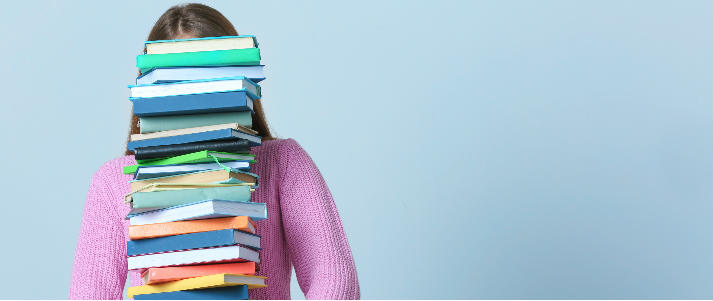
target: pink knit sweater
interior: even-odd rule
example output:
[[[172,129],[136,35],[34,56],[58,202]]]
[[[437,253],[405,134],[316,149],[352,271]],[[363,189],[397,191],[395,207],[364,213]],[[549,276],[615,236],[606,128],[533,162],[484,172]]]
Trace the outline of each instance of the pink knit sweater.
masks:
[[[252,195],[253,201],[267,204],[268,220],[257,222],[257,233],[262,236],[261,261],[259,275],[267,276],[267,287],[251,290],[250,299],[290,299],[291,269],[293,264],[297,275],[298,282],[307,299],[359,299],[360,293],[356,270],[350,249],[336,206],[321,174],[307,153],[292,139],[265,141],[262,146],[251,148],[257,160],[251,171],[260,176],[260,186]],[[69,294],[69,299],[121,299],[127,273],[126,244],[128,237],[128,221],[124,219],[130,208],[123,202],[123,196],[130,191],[128,182],[132,177],[121,173],[122,166],[135,164],[134,156],[125,156],[107,162],[93,175],[87,198],[79,237],[76,250]],[[140,285],[141,281],[137,272],[131,271],[131,285]]]

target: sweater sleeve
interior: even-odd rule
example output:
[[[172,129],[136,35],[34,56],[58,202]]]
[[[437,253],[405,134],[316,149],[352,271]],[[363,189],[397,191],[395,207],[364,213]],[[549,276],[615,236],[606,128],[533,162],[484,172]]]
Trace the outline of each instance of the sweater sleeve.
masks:
[[[350,249],[338,212],[328,188],[320,172],[308,154],[293,139],[288,139],[282,145],[281,156],[285,156],[281,163],[280,202],[283,227],[290,257],[295,269],[298,282],[307,299],[360,299],[360,293],[357,273]]]
[[[109,167],[105,164],[92,178],[85,205],[80,232],[76,248],[69,293],[69,299],[122,299],[124,285],[126,280],[127,270],[124,230],[116,206],[117,200],[104,180]]]

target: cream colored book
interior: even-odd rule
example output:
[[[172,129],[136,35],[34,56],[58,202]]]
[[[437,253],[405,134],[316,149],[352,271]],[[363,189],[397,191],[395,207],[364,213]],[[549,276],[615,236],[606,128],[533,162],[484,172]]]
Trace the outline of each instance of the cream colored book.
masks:
[[[223,124],[204,126],[172,130],[162,131],[150,133],[142,134],[133,134],[129,137],[131,141],[136,141],[183,135],[192,134],[217,130],[228,129],[234,129],[246,133],[253,135],[258,135],[257,131],[251,129],[241,125],[237,123],[227,123]]]
[[[136,192],[141,190],[147,185],[156,183],[167,184],[178,184],[189,183],[193,185],[198,184],[209,184],[227,181],[231,180],[231,178],[237,179],[247,183],[257,183],[258,179],[253,174],[233,171],[229,172],[223,169],[218,169],[216,170],[211,170],[171,176],[132,181],[130,182],[131,192]]]
[[[260,276],[233,274],[213,274],[215,275],[204,276],[156,284],[144,285],[132,287],[128,287],[127,293],[128,297],[132,298],[137,295],[158,293],[197,289],[213,288],[218,287],[241,285],[247,285],[249,289],[255,288],[266,287],[265,282],[266,277]]]
[[[257,47],[257,46],[254,36],[226,36],[222,37],[216,37],[189,39],[177,40],[153,41],[147,41],[145,45],[146,49],[146,54],[163,54],[174,53],[195,52],[206,51],[227,50],[253,48]]]

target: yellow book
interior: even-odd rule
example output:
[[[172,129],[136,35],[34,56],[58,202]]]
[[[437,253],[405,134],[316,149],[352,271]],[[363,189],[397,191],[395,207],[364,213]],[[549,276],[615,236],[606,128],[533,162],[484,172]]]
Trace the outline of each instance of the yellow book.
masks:
[[[185,279],[157,284],[137,286],[128,288],[127,293],[128,297],[132,298],[136,295],[159,293],[168,292],[219,287],[241,285],[248,285],[248,289],[266,287],[264,283],[266,277],[262,276],[231,274],[224,273]]]

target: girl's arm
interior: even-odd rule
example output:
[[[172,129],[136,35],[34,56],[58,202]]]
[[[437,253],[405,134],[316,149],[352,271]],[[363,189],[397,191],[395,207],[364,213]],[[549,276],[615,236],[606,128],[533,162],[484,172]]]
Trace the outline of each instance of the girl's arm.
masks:
[[[118,198],[114,196],[105,181],[109,165],[104,165],[92,178],[85,206],[81,228],[76,248],[69,294],[69,299],[122,299],[123,290],[126,279],[127,271],[125,240],[125,236],[121,218],[116,207]]]
[[[279,154],[286,157],[281,162],[280,202],[283,226],[290,257],[294,266],[299,284],[307,299],[359,299],[360,293],[356,270],[348,242],[344,232],[340,218],[330,192],[321,174],[307,153],[293,139],[286,139]]]

